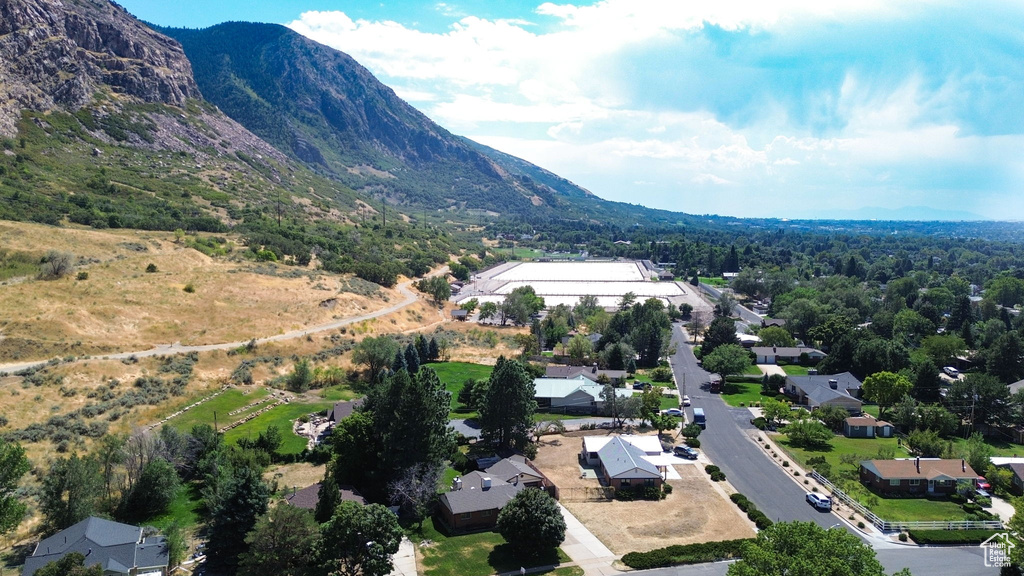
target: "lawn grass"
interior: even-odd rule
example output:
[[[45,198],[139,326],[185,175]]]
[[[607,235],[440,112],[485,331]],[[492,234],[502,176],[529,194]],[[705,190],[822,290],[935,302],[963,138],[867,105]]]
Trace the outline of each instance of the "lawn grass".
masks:
[[[1024,445],[986,438],[985,443],[989,445],[994,451],[993,455],[1003,457],[1016,457],[1024,454]],[[962,438],[953,438],[954,454],[962,447],[966,440]]]
[[[720,277],[698,277],[700,282],[706,284],[713,286],[727,286],[728,282],[724,279]]]
[[[517,571],[521,567],[556,565],[570,560],[560,548],[538,556],[525,558],[517,556],[503,537],[495,532],[485,532],[456,536],[449,536],[435,527],[433,517],[425,520],[421,529],[410,533],[410,538],[417,542],[430,539],[431,544],[419,548],[423,556],[423,569],[426,576],[488,576],[499,572]],[[560,576],[576,575],[579,571],[555,571]]]
[[[762,388],[760,383],[726,382],[723,386],[721,397],[728,405],[735,407],[739,407],[742,402],[744,406],[749,406],[753,403],[762,402],[767,399],[775,398],[775,395],[761,395]]]
[[[335,402],[352,400],[362,395],[346,385],[340,385],[322,389],[320,392],[320,396],[326,400]]]
[[[676,396],[661,395],[660,409],[664,410],[672,408],[680,408],[680,398]]]
[[[439,378],[445,385],[447,390],[452,394],[449,419],[467,419],[476,417],[476,412],[468,409],[457,402],[457,397],[463,385],[467,379],[488,379],[493,370],[493,366],[462,362],[445,362],[441,363],[429,363],[424,365],[434,369]]]
[[[229,416],[229,412],[241,408],[266,397],[269,393],[265,388],[258,388],[246,394],[237,389],[230,389],[223,392],[214,398],[195,407],[169,421],[171,425],[182,431],[190,431],[195,424],[202,424],[215,425],[215,413],[218,426],[224,426],[244,416],[244,413]],[[261,407],[254,407],[252,411],[257,410]]]
[[[795,365],[785,365],[781,367],[785,373],[790,376],[808,376],[808,368],[803,366]]]
[[[873,459],[880,448],[889,447],[894,450],[896,459],[911,456],[903,447],[897,445],[897,438],[848,438],[841,436],[835,436],[829,449],[815,450],[792,446],[785,434],[781,434],[774,439],[786,454],[804,468],[808,468],[807,459],[822,455],[831,467],[830,481],[839,483],[850,495],[884,520],[891,521],[959,520],[966,518],[966,513],[960,505],[944,500],[931,500],[923,498],[886,498],[871,492],[856,480],[856,474],[848,464],[841,464],[840,459],[843,454],[855,454],[864,459]],[[844,482],[841,478],[850,479]]]
[[[533,417],[534,424],[535,423],[546,421],[563,420],[573,420],[593,417],[595,415],[585,414],[562,414],[546,412],[536,412]]]
[[[259,434],[271,425],[275,425],[280,429],[283,440],[278,452],[282,454],[299,454],[307,447],[307,440],[293,433],[292,429],[293,421],[304,415],[320,411],[331,406],[332,402],[302,403],[294,402],[280,405],[243,424],[224,433],[225,442],[236,442],[239,438],[247,437],[255,440]]]
[[[201,510],[204,505],[202,497],[196,484],[188,483],[180,486],[175,497],[171,502],[167,510],[162,514],[146,521],[144,525],[153,526],[162,531],[175,522],[185,531],[191,530],[198,525]]]
[[[451,490],[452,482],[455,477],[460,476],[460,472],[449,465],[444,471],[441,480],[441,484],[439,488],[440,492],[447,492]]]
[[[743,375],[758,376],[762,376],[763,374],[762,370],[758,366],[754,364],[749,364],[742,373]]]
[[[878,420],[879,417],[879,406],[873,404],[869,405],[866,404],[862,406],[862,411],[866,414],[870,415]]]

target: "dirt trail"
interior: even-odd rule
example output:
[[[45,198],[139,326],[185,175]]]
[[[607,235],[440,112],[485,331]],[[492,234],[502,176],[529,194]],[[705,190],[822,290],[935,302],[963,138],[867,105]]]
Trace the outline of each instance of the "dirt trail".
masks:
[[[303,337],[313,334],[336,329],[366,320],[388,315],[415,303],[419,297],[410,288],[414,281],[410,280],[398,285],[397,290],[405,297],[401,302],[372,312],[320,325],[255,339],[256,344],[285,341]],[[177,342],[170,344],[161,344],[149,350],[116,353],[97,356],[98,358],[118,360],[133,357],[148,357],[193,352],[205,352],[217,350],[230,350],[246,345],[250,341],[238,341],[215,344],[186,346]],[[11,373],[46,364],[48,360],[40,360],[21,363],[0,364],[0,372]],[[428,274],[432,276],[447,274],[448,268],[444,267]]]

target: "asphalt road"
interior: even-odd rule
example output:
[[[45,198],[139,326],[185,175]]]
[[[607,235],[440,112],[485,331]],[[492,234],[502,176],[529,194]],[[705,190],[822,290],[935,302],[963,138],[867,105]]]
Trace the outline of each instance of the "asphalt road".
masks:
[[[915,576],[971,576],[994,575],[999,573],[998,568],[985,567],[981,549],[977,547],[932,547],[928,548],[906,547],[905,548],[877,550],[875,554],[889,575],[903,568],[909,568]],[[636,576],[725,576],[731,561],[687,566],[681,566],[633,572]]]
[[[692,405],[686,409],[688,419],[692,419],[692,407],[704,407],[708,427],[700,436],[702,450],[726,475],[729,482],[741,493],[745,494],[763,512],[774,521],[812,521],[826,528],[841,528],[861,537],[875,548],[877,556],[890,574],[907,566],[916,576],[931,575],[998,574],[998,569],[985,567],[981,549],[977,547],[915,547],[863,538],[859,532],[842,523],[837,515],[817,511],[805,502],[806,490],[784,471],[750,438],[759,432],[749,422],[751,415],[749,409],[728,407],[717,394],[712,394],[701,386],[708,381],[709,374],[699,367],[690,347],[684,344],[688,336],[679,324],[673,327],[673,339],[677,352],[669,359],[681,393],[689,395]],[[693,566],[684,566],[640,572],[652,576],[688,575],[701,576],[726,574],[727,562]]]

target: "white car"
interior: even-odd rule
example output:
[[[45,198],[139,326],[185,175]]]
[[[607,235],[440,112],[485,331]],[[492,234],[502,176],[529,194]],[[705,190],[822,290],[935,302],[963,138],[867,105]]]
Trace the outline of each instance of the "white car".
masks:
[[[951,366],[947,366],[942,369],[945,374],[950,377],[955,379],[959,377],[959,372],[957,368]]]
[[[687,394],[682,397],[681,403],[682,401],[682,406],[687,407],[691,406],[691,401]]]
[[[832,502],[830,497],[815,493],[809,492],[806,496],[806,500],[817,509],[821,510],[830,511],[832,506]]]
[[[670,416],[681,417],[683,416],[683,412],[679,409],[675,408],[669,408],[671,409],[664,410],[664,413]]]

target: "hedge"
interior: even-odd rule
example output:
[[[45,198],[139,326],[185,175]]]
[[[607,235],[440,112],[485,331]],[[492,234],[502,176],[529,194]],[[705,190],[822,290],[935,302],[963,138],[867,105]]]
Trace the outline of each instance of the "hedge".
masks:
[[[685,545],[675,545],[646,552],[630,552],[622,557],[623,563],[632,568],[641,570],[685,564],[695,564],[742,557],[743,546],[754,539],[738,539],[729,541],[697,543]]]
[[[994,535],[1000,532],[996,530],[908,530],[910,538],[919,544],[979,544]]]
[[[744,495],[740,493],[735,493],[730,495],[730,499],[739,507],[741,511],[745,512],[748,518],[756,525],[759,530],[766,529],[774,523],[763,513]]]

